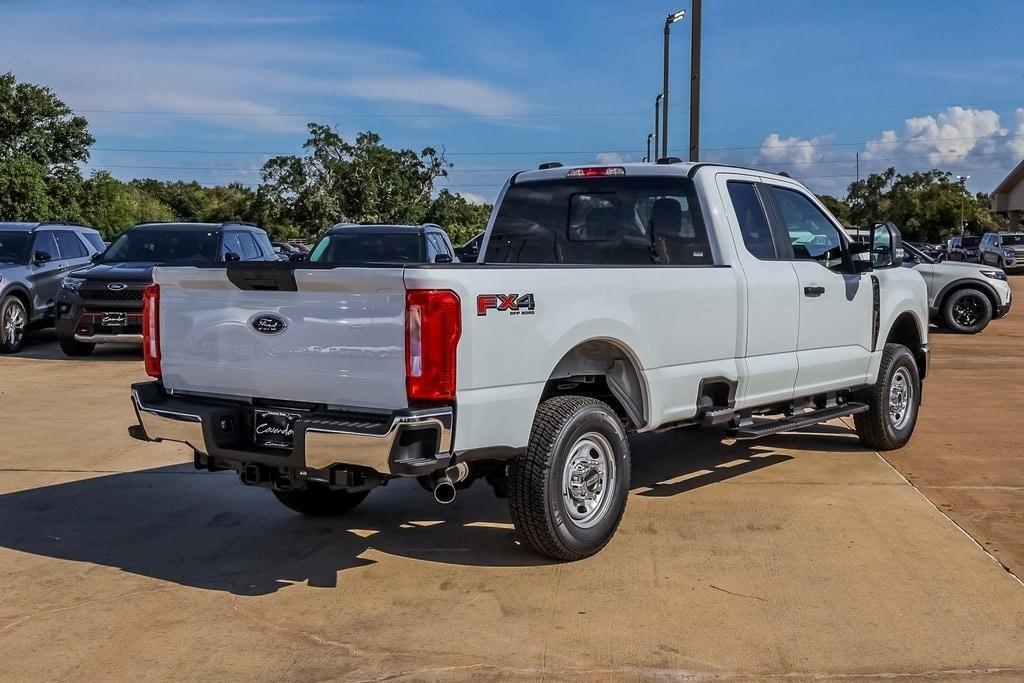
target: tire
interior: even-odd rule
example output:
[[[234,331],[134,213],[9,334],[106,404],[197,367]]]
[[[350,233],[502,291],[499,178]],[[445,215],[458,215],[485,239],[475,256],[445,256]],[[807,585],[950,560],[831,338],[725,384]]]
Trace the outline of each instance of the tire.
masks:
[[[80,342],[72,338],[61,336],[58,337],[59,346],[64,354],[70,357],[75,357],[86,356],[92,353],[95,348],[95,343],[90,343]]]
[[[510,462],[507,477],[507,492],[511,516],[518,533],[538,553],[557,560],[579,560],[595,554],[609,542],[618,527],[626,506],[630,481],[630,453],[625,431],[616,413],[604,402],[586,396],[559,396],[544,401],[537,410],[526,453]]]
[[[874,385],[858,393],[853,400],[865,403],[869,406],[869,410],[854,416],[856,430],[862,444],[877,451],[895,450],[904,446],[912,436],[918,416],[921,392],[920,380],[915,358],[908,348],[899,344],[886,344],[883,352],[878,380]],[[890,408],[894,405],[902,405],[902,410],[896,412]]]
[[[333,490],[325,486],[316,484],[308,484],[306,489],[287,491],[272,490],[276,499],[290,509],[305,515],[316,517],[325,517],[338,516],[348,513],[360,504],[369,495],[369,490],[350,492],[343,490]]]
[[[29,318],[27,309],[23,301],[18,297],[12,294],[0,301],[0,353],[16,353],[23,348],[25,334],[28,328]]]
[[[942,309],[945,326],[952,331],[961,334],[976,334],[985,329],[993,317],[993,310],[992,303],[981,290],[970,288],[964,288],[956,291],[949,295],[943,303]]]

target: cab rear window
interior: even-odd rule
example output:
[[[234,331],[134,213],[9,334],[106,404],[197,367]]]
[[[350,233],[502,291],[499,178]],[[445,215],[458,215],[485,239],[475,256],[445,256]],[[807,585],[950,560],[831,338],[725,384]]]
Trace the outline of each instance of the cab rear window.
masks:
[[[714,260],[691,180],[674,177],[621,177],[612,177],[530,182],[511,185],[503,198],[488,241],[485,262],[496,263],[623,265],[711,265]]]

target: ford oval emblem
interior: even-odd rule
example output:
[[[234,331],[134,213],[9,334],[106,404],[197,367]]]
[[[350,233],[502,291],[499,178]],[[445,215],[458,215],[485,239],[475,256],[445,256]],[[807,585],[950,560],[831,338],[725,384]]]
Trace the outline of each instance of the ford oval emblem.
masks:
[[[279,315],[268,313],[262,313],[251,318],[248,325],[255,331],[261,334],[270,335],[275,335],[280,334],[286,330],[288,325],[287,321]]]
[[[107,285],[107,289],[111,291],[121,291],[127,288],[127,285],[124,283],[118,282],[114,282]]]

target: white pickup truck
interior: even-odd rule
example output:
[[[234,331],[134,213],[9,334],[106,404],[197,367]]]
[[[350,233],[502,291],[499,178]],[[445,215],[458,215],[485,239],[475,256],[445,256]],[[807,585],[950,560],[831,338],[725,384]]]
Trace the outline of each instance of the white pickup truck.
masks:
[[[756,438],[852,414],[861,442],[873,449],[897,449],[912,437],[928,366],[926,286],[919,273],[900,267],[900,237],[893,226],[877,227],[872,247],[854,244],[811,192],[790,178],[742,168],[671,160],[667,163],[585,167],[545,166],[512,176],[499,195],[477,264],[351,265],[330,261],[159,268],[145,298],[144,343],[147,372],[157,380],[131,387],[142,438],[182,442],[194,448],[196,468],[236,470],[244,484],[268,487],[287,507],[312,515],[345,514],[392,477],[417,476],[441,503],[453,500],[457,489],[482,476],[507,499],[520,538],[544,555],[569,561],[594,554],[610,540],[624,512],[630,481],[629,433],[696,425],[727,428],[735,439]]]

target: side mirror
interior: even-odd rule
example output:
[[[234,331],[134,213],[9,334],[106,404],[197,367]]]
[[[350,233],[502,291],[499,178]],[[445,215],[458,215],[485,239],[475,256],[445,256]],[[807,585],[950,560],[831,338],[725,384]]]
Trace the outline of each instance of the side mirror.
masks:
[[[446,253],[440,253],[435,256],[433,263],[452,263],[453,261],[452,256]]]
[[[33,264],[40,265],[46,263],[52,260],[52,256],[48,252],[39,250],[34,252],[33,259]]]
[[[103,252],[95,252],[97,253],[92,254],[90,258],[91,262],[95,264],[96,263],[97,263],[101,260]]]
[[[875,224],[872,229],[871,240],[871,261],[874,268],[882,268],[897,267],[902,265],[903,256],[902,237],[897,227],[890,222]]]
[[[240,256],[233,252],[229,251],[225,253],[224,260],[226,262],[237,262],[241,260]]]
[[[293,262],[300,262],[306,260],[306,255],[301,253],[293,253],[288,256],[288,261]]]

